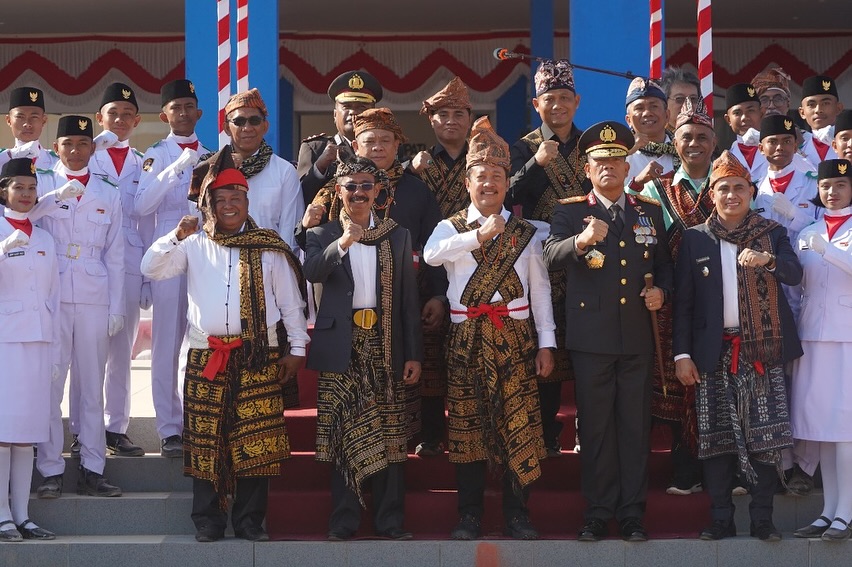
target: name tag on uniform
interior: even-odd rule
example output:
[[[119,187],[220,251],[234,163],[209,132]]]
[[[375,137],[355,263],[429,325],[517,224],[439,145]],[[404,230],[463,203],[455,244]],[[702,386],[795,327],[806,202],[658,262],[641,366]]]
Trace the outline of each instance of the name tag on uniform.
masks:
[[[96,212],[99,214],[105,214],[105,209],[96,209]]]
[[[60,209],[67,210],[69,209],[69,205],[67,204],[60,204],[59,207]]]
[[[800,203],[799,202],[798,207],[805,209],[809,208],[809,204],[805,202],[806,203]]]
[[[698,258],[694,261],[698,264],[709,262],[710,258],[709,256],[705,256],[703,257]]]
[[[25,255],[25,251],[17,251],[13,252],[10,252],[5,255],[10,258],[14,257],[23,256]]]
[[[40,256],[45,256],[47,252],[40,250],[36,253]]]

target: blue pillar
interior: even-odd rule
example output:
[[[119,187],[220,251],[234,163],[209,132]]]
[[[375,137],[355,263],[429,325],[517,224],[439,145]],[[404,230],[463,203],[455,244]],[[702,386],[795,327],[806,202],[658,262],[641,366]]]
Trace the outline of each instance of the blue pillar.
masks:
[[[218,48],[216,3],[212,1],[202,2],[185,0],[185,45],[186,75],[195,85],[200,107],[204,112],[196,130],[203,143],[212,148],[218,148],[218,99],[217,58]],[[278,0],[248,0],[249,63],[249,85],[259,89],[267,106],[271,119],[270,128],[265,140],[277,151],[279,144],[278,46]],[[236,74],[235,65],[237,52],[236,29],[237,11],[236,0],[231,0],[230,14],[231,34],[231,66],[232,92],[236,92]]]
[[[610,0],[604,4],[577,0],[570,2],[570,60],[576,64],[623,72],[630,71],[641,76],[648,73],[650,53],[649,34],[650,11],[648,1],[626,0]],[[582,97],[575,122],[586,125],[609,119],[624,121],[625,111],[624,101],[629,83],[629,79],[575,69],[575,80],[577,91]]]
[[[279,141],[278,154],[285,159],[292,161],[297,161],[296,148],[294,148],[295,115],[294,110],[294,89],[292,84],[284,78],[279,79],[279,96],[278,103],[279,111],[277,123],[273,125],[278,128],[279,136]],[[273,124],[269,129],[272,130]]]
[[[530,49],[533,56],[548,58],[553,58],[554,26],[553,22],[554,0],[530,0]],[[530,61],[531,70],[529,83],[531,95],[525,104],[532,104],[529,100],[534,96],[535,90],[533,78],[535,70],[539,64],[535,61]],[[541,126],[541,120],[537,113],[530,111],[530,124],[527,132]]]
[[[185,76],[194,83],[199,101],[199,106],[204,112],[196,128],[196,132],[204,145],[210,148],[218,148],[217,99],[217,15],[215,2],[200,2],[185,0]]]
[[[270,126],[265,138],[274,151],[288,159],[291,153],[282,153],[279,124],[292,121],[292,108],[287,116],[282,116],[279,101],[279,0],[248,0],[249,64],[249,86],[256,88],[260,91],[269,112]],[[232,57],[236,58],[236,41],[232,42],[234,50]],[[232,14],[236,15],[236,7],[232,2]],[[232,36],[236,37],[235,28]]]
[[[499,136],[506,140],[510,145],[533,129],[529,127],[529,116],[534,113],[528,97],[528,83],[525,77],[521,77],[496,100],[496,130]]]

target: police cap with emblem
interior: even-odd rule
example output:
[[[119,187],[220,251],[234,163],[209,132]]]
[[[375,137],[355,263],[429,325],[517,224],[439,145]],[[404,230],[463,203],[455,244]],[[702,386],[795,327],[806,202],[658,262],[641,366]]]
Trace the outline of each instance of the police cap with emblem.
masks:
[[[10,95],[9,110],[20,107],[38,107],[43,110],[45,109],[43,92],[39,89],[32,87],[20,87],[11,91]]]
[[[22,176],[36,177],[36,169],[32,159],[26,158],[14,158],[5,163],[0,171],[0,178],[4,179],[9,177]]]
[[[794,121],[785,115],[770,115],[763,118],[760,124],[760,141],[770,136],[785,135],[796,137],[796,131]]]
[[[104,105],[114,102],[127,102],[133,105],[138,110],[138,105],[134,91],[131,87],[123,83],[116,82],[107,86],[102,97],[99,108],[103,108]]]
[[[852,130],[852,110],[847,109],[840,112],[837,117],[835,121],[835,136],[837,136],[840,132]]]
[[[61,117],[58,122],[56,139],[71,136],[85,136],[89,138],[94,138],[92,120],[84,116],[74,115],[67,115]]]
[[[377,79],[367,72],[362,70],[348,71],[343,73],[333,80],[327,91],[329,97],[336,102],[361,102],[370,104],[374,104],[381,100],[383,95],[383,90],[381,85]]]
[[[820,180],[841,177],[845,177],[852,178],[852,165],[847,159],[827,159],[819,163],[818,168],[818,179]]]
[[[635,143],[635,139],[628,126],[616,121],[604,121],[591,126],[584,131],[578,142],[578,148],[588,156],[592,158],[625,157]]]
[[[187,79],[178,79],[165,84],[161,89],[161,106],[165,106],[170,102],[179,98],[192,98],[198,100],[193,83]]]
[[[839,99],[837,87],[833,78],[828,76],[819,75],[806,78],[802,84],[802,99],[812,96],[818,96],[827,94]]]
[[[754,102],[760,104],[759,98],[757,94],[757,90],[752,84],[746,83],[739,83],[733,85],[726,90],[726,109],[729,109],[737,105],[749,102]]]

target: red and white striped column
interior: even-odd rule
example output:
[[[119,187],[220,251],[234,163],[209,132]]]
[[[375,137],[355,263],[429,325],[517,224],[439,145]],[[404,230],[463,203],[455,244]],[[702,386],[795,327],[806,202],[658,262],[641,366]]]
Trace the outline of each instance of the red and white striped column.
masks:
[[[662,46],[663,38],[663,28],[662,21],[663,17],[662,10],[663,0],[650,0],[650,30],[649,34],[650,48],[650,60],[649,77],[655,79],[659,79],[662,74],[663,65],[662,56],[663,50]]]
[[[248,0],[237,0],[237,54],[236,63],[237,85],[236,92],[243,92],[249,89],[248,64]]]
[[[713,75],[712,40],[711,7],[711,0],[698,0],[697,26],[698,38],[698,73],[701,86],[701,94],[704,100],[708,112],[712,117],[713,109],[713,92],[714,88]]]
[[[230,97],[231,91],[230,66],[231,61],[230,20],[230,0],[217,0],[217,28],[218,50],[217,57],[218,101],[218,135],[220,148],[229,143],[229,139],[223,128],[225,117],[225,107]]]

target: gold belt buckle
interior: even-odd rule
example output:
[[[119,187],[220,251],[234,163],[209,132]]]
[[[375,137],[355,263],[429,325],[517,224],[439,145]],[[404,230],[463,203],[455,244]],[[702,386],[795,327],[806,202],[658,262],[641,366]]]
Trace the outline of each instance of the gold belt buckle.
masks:
[[[368,308],[364,309],[358,309],[353,314],[353,322],[358,326],[364,329],[372,329],[377,322],[377,315],[374,309]]]
[[[66,257],[70,259],[76,260],[80,257],[81,247],[79,244],[69,243],[66,250]]]

